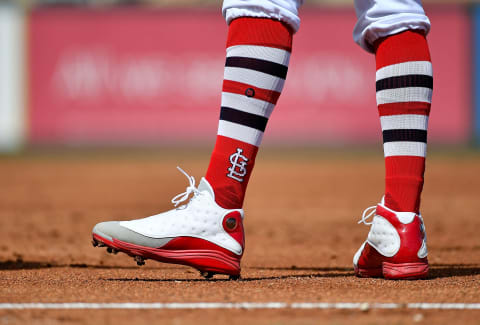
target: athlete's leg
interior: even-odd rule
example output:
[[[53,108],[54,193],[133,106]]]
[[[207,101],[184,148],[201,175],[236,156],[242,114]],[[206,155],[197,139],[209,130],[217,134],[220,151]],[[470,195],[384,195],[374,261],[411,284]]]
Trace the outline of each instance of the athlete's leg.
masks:
[[[246,188],[268,119],[282,91],[287,72],[292,43],[292,35],[299,25],[297,7],[301,4],[294,0],[260,0],[250,1],[226,0],[223,9],[229,28],[220,118],[216,143],[206,175],[196,189],[194,178],[186,174],[190,183],[186,191],[172,200],[175,206],[193,196],[188,203],[176,209],[147,218],[120,222],[104,222],[96,225],[93,230],[93,241],[95,246],[107,246],[110,252],[122,251],[134,257],[140,265],[147,258],[163,262],[189,265],[198,269],[208,278],[214,273],[228,274],[235,278],[240,275],[240,262],[244,248],[243,211],[242,206]]]
[[[353,258],[358,275],[369,276],[382,275],[386,277],[424,277],[428,268],[423,222],[419,214],[420,197],[423,186],[425,165],[428,118],[432,93],[433,78],[428,45],[425,37],[429,30],[430,24],[419,1],[413,0],[392,1],[394,0],[372,1],[355,0],[358,19],[354,32],[354,40],[366,50],[375,53],[376,63],[376,95],[383,136],[386,172],[384,200],[377,206],[372,228],[366,243]],[[381,232],[390,234],[391,238],[380,239]]]
[[[287,73],[292,43],[292,35],[299,25],[297,11],[298,1],[264,1],[224,0],[223,13],[229,25],[227,49],[218,135],[207,173],[206,178],[215,191],[217,203],[226,208],[241,208],[249,178],[253,168],[256,156],[266,125],[283,88]]]

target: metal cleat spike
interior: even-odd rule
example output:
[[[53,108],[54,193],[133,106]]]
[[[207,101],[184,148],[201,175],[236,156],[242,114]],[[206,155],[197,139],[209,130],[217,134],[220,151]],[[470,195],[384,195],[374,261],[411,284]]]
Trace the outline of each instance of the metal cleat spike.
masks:
[[[93,247],[97,247],[98,246],[98,242],[96,240],[92,240],[92,243]]]
[[[211,279],[214,275],[214,273],[213,272],[201,271],[200,274],[202,276],[206,279]]]
[[[145,265],[145,261],[143,257],[139,256],[135,256],[134,259],[136,262],[138,266],[140,266]]]

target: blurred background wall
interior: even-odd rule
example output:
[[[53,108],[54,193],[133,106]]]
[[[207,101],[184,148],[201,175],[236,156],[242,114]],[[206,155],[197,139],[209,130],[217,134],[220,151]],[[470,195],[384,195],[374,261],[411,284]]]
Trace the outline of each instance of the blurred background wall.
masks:
[[[218,120],[227,28],[222,16],[220,1],[176,0],[24,0],[0,2],[0,150],[11,151],[26,146],[143,146],[208,145],[214,142]],[[352,31],[356,20],[351,0],[307,1],[300,13],[302,24],[294,39],[294,48],[285,89],[269,124],[264,141],[267,145],[308,145],[335,146],[380,143],[381,135],[375,101],[375,64],[373,56],[362,51],[352,40]],[[434,90],[429,136],[430,143],[465,146],[480,138],[480,114],[476,114],[478,78],[480,70],[477,59],[480,11],[475,3],[430,0],[423,3],[433,26],[429,38],[434,66]]]

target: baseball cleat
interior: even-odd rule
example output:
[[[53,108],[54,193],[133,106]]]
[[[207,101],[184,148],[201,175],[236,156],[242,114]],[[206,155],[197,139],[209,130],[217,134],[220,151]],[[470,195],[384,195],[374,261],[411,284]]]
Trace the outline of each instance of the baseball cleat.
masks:
[[[356,253],[353,260],[355,274],[360,277],[382,277],[386,279],[421,279],[427,276],[429,267],[427,257],[427,249],[425,228],[421,215],[411,212],[397,212],[390,209],[384,205],[384,199],[376,206],[370,207],[365,210],[359,223],[363,223],[371,226],[367,239]],[[374,217],[372,223],[366,220],[372,216]]]
[[[215,195],[213,189],[205,178],[201,179],[198,188],[195,187],[195,179],[177,167],[188,179],[190,183],[185,192],[174,197],[172,201],[176,208],[166,212],[145,218],[128,221],[113,221],[98,223],[93,229],[93,246],[106,247],[109,253],[123,252],[133,257],[137,265],[144,265],[147,258],[161,262],[186,265],[198,269],[205,278],[210,278],[215,274],[225,274],[236,280],[240,277],[240,262],[244,249],[244,234],[243,221],[244,213],[242,209],[224,209],[215,202]],[[177,206],[181,203],[188,200],[191,194],[194,194],[185,205]]]

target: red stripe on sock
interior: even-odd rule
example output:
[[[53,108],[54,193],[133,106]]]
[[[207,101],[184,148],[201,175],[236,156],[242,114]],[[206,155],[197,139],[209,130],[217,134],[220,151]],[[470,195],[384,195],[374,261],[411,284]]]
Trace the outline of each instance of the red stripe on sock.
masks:
[[[378,105],[379,116],[383,116],[398,115],[406,114],[429,115],[430,111],[431,104],[424,102],[403,102],[399,103],[395,103],[383,104]]]
[[[381,39],[375,43],[376,53],[376,70],[389,65],[411,61],[431,61],[430,55],[425,35],[419,31],[409,31],[404,32]]]
[[[242,208],[247,185],[253,168],[258,148],[250,144],[230,138],[218,135],[214,150],[213,151],[208,169],[205,177],[214,189],[215,195],[215,201],[221,206],[228,209]],[[233,165],[230,161],[230,157],[237,152],[237,149],[242,149],[242,155],[248,159],[246,166],[246,174],[241,182],[227,176],[229,169]]]
[[[386,176],[385,205],[393,210],[398,211],[414,212],[419,213],[420,197],[423,187],[424,182],[425,158],[413,156],[393,156],[385,158]]]
[[[242,17],[234,20],[230,23],[227,43],[227,47],[238,45],[255,45],[264,46],[282,49],[291,52],[292,46],[292,38],[293,32],[289,26],[279,21],[263,18]]]
[[[278,92],[256,87],[246,84],[238,82],[228,80],[224,80],[223,85],[223,91],[226,92],[244,95],[247,96],[247,89],[254,89],[254,95],[250,97],[271,103],[275,105],[281,93]]]
[[[385,167],[386,171],[385,186],[385,202],[386,206],[396,211],[413,212],[419,213],[420,199],[424,181],[425,161],[425,157],[409,156],[397,156],[393,155],[385,158]],[[430,61],[430,57],[428,45],[425,37],[422,32],[414,31],[407,31],[387,37],[376,42],[376,64],[377,70],[386,66],[399,63],[414,61]],[[416,114],[428,116],[430,112],[430,103],[422,102],[400,102],[398,103],[382,104],[378,106],[379,115],[384,116],[395,115]]]

